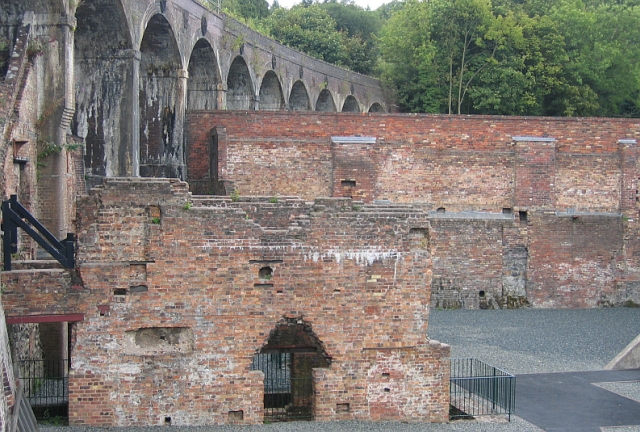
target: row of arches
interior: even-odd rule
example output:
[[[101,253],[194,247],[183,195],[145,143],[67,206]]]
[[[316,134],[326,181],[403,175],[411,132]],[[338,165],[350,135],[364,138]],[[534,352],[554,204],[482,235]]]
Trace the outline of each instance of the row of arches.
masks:
[[[184,46],[187,42],[177,37],[171,22],[175,21],[170,8],[162,8],[162,2],[149,3],[144,13],[146,24],[139,29],[141,36],[139,46],[134,42],[136,30],[130,28],[128,14],[120,0],[86,0],[79,3],[75,13],[77,24],[74,33],[75,114],[71,127],[71,133],[85,139],[85,167],[89,175],[106,176],[185,177],[183,130],[185,112],[197,110],[242,110],[348,112],[386,112],[381,102],[363,105],[353,93],[353,84],[350,92],[340,94],[327,85],[327,80],[311,87],[306,79],[292,79],[285,69],[276,67],[277,59],[273,56],[268,68],[255,66],[255,56],[248,56],[243,49],[221,50],[222,43],[208,33],[204,17],[200,34],[193,36],[190,50]]]

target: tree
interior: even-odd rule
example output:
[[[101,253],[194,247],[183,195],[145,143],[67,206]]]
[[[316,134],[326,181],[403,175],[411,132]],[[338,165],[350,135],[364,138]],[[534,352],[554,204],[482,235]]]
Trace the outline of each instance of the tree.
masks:
[[[316,4],[309,5],[299,4],[288,10],[283,8],[277,9],[267,18],[266,25],[272,37],[278,41],[286,45],[328,62],[339,65],[347,65],[348,53],[343,34],[336,31],[336,22],[328,13]]]

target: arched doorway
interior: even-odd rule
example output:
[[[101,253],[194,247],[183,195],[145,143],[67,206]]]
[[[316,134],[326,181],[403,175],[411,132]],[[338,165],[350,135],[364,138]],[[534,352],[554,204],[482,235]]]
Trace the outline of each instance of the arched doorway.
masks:
[[[268,71],[265,75],[263,79],[259,94],[259,110],[280,110],[284,109],[284,99],[282,93],[282,89],[278,78],[274,71]]]
[[[253,83],[251,77],[248,67],[245,61],[242,57],[238,56],[233,61],[230,68],[227,80],[227,108],[230,110],[252,110],[254,101]]]
[[[187,110],[213,110],[218,109],[218,92],[221,81],[220,76],[218,72],[217,63],[214,51],[210,43],[205,39],[200,39],[193,48],[188,67]]]
[[[291,92],[289,99],[289,109],[292,111],[307,111],[311,110],[311,106],[309,97],[306,89],[302,81],[297,80],[292,87]]]
[[[329,90],[323,89],[320,93],[316,105],[316,111],[325,112],[336,112],[336,108],[334,100],[332,95]]]
[[[180,55],[175,36],[170,24],[162,14],[156,14],[150,19],[141,42],[140,78],[139,86],[140,122],[140,177],[153,177],[184,178],[184,152],[181,129],[176,131],[176,116],[181,114],[176,112],[179,97],[178,72],[181,68]]]
[[[280,321],[270,333],[268,341],[253,358],[251,370],[261,370],[264,374],[264,411],[265,421],[308,420],[313,419],[313,413],[312,368],[330,368],[331,358],[326,352],[322,343],[312,330],[310,325],[298,318],[287,318]]]
[[[343,105],[342,112],[360,112],[360,108],[358,103],[356,99],[353,95],[349,95],[346,99]]]

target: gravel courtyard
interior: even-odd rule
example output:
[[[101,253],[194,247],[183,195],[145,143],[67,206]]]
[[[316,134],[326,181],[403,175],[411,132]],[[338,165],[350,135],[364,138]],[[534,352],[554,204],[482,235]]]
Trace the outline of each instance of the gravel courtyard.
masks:
[[[596,370],[600,370],[620,351],[640,333],[640,309],[618,308],[612,309],[568,310],[538,310],[534,309],[473,311],[465,310],[432,310],[430,314],[428,334],[431,339],[450,344],[452,357],[474,357],[514,374],[520,374]],[[410,432],[425,431],[497,431],[540,431],[540,429],[515,416],[509,424],[502,419],[484,419],[469,421],[460,420],[446,424],[377,423],[355,421],[322,423],[316,422],[297,422],[239,427],[224,426],[216,427],[171,427],[172,431],[189,432],[202,432],[245,431],[249,432],[286,431],[344,431],[351,432],[406,431]],[[41,432],[104,432],[106,429],[74,427],[41,427]],[[640,382],[624,385],[625,396],[640,401]],[[160,428],[109,428],[114,432],[155,432]],[[604,428],[602,432],[623,432],[640,431],[640,427],[618,428]]]

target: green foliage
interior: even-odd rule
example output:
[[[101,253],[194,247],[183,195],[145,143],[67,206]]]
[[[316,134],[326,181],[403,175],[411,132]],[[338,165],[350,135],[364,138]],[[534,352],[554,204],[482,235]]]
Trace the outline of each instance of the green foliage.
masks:
[[[387,20],[380,36],[381,68],[383,77],[396,88],[402,110],[420,112],[588,116],[640,116],[640,25],[640,6],[637,0],[622,0],[614,2],[602,0],[435,0],[427,1],[408,0],[402,5],[392,5],[379,11]]]
[[[158,225],[161,223],[161,218],[159,217],[153,217],[151,220],[152,223]]]
[[[231,193],[231,201],[234,202],[238,202],[240,199],[240,194],[238,190],[239,189],[234,189]]]
[[[184,210],[190,210],[192,207],[192,203],[190,202],[186,202],[183,207]]]
[[[342,34],[335,31],[336,22],[328,13],[317,5],[313,4],[307,7],[300,5],[295,6],[288,10],[281,8],[274,10],[267,22],[270,33],[277,41],[322,60],[339,65],[344,65],[347,57],[347,51]]]
[[[278,203],[279,200],[277,196],[272,196],[274,197],[269,198],[269,202],[272,203]]]

